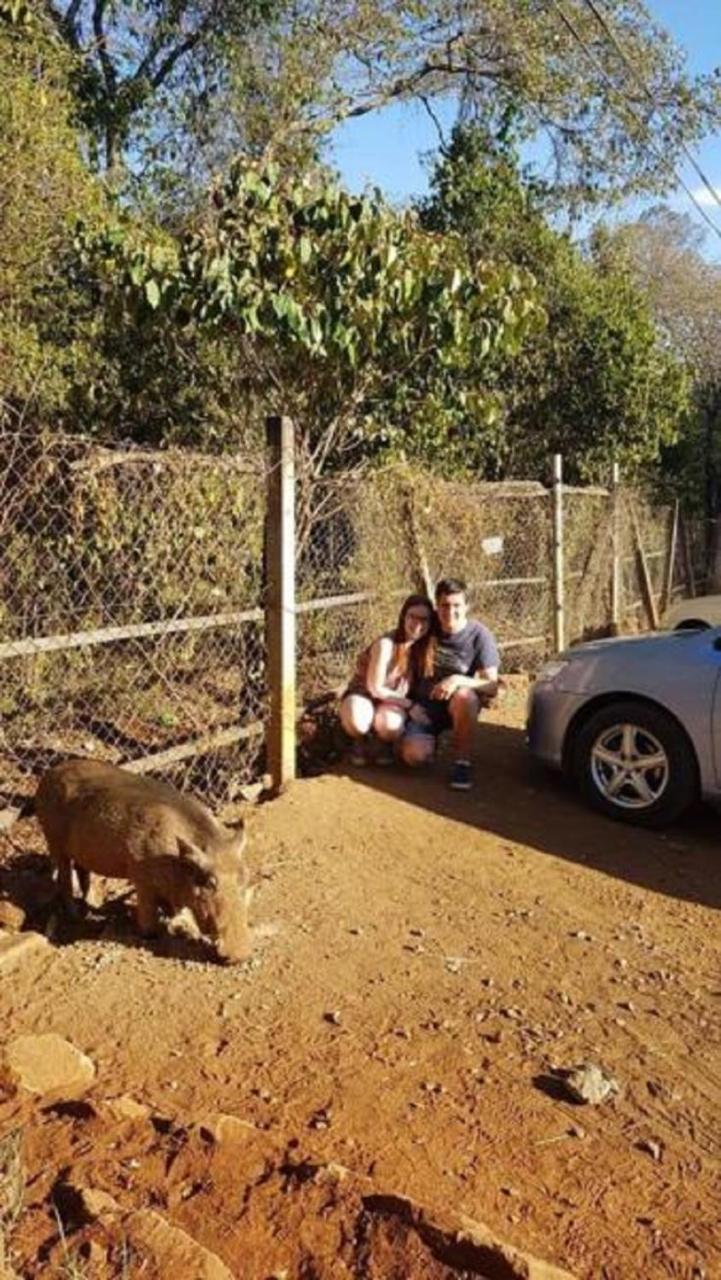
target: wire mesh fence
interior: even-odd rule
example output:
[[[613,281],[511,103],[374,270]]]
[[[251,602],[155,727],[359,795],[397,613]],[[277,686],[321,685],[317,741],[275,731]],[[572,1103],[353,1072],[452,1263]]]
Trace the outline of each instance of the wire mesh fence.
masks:
[[[269,705],[264,530],[273,471],[263,456],[218,457],[181,451],[108,450],[86,440],[19,433],[0,434],[0,793],[4,801],[30,791],[40,768],[68,754],[89,755],[160,773],[217,801],[229,800],[265,770]],[[537,482],[454,482],[396,467],[363,475],[343,475],[312,481],[301,475],[295,490],[297,655],[295,675],[299,708],[345,685],[360,649],[394,622],[406,593],[428,590],[443,576],[461,576],[470,586],[474,613],[496,632],[506,669],[534,669],[554,649],[554,614],[560,598],[553,548],[553,494]],[[686,522],[680,535],[673,508],[660,508],[633,490],[562,490],[563,592],[566,642],[649,625],[649,592],[659,613],[670,594],[702,587],[708,530]]]
[[[0,698],[3,790],[24,791],[37,768],[60,754],[87,754],[168,774],[174,781],[216,795],[257,775],[266,707],[262,597],[262,548],[265,501],[262,459],[215,458],[179,452],[110,451],[78,439],[17,434],[0,436]]]

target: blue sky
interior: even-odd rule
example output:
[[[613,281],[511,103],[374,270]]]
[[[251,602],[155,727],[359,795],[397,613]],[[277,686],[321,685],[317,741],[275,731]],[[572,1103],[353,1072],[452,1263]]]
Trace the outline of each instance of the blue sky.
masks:
[[[337,131],[333,143],[332,159],[346,184],[356,191],[367,185],[378,185],[393,201],[402,201],[427,189],[427,179],[422,157],[438,146],[438,133],[426,110],[418,103],[390,107],[381,112],[349,122]],[[696,72],[711,72],[721,61],[721,0],[646,0],[647,7],[659,24],[664,25],[687,52],[690,68]],[[721,193],[721,134],[706,139],[693,153],[713,185]],[[721,210],[703,188],[698,176],[687,162],[677,170],[721,232]],[[680,188],[668,201],[689,214],[703,226],[701,218]],[[443,128],[448,129],[454,117],[452,102],[442,102],[437,109]],[[721,239],[708,231],[707,250],[713,257],[721,256]],[[625,210],[625,217],[636,215],[640,205]]]

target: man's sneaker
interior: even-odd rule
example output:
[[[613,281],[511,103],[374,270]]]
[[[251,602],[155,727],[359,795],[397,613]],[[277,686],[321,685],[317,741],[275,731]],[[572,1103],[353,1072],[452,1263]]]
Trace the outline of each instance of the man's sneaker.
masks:
[[[364,744],[360,741],[355,741],[350,749],[348,758],[350,764],[354,767],[364,768],[368,763]]]
[[[472,785],[472,771],[470,762],[463,760],[459,760],[454,763],[451,773],[449,784],[452,789],[460,791],[467,791],[471,789]]]
[[[375,757],[375,763],[379,766],[392,766],[395,762],[395,757],[393,749],[391,745],[386,743],[381,743],[377,750]]]

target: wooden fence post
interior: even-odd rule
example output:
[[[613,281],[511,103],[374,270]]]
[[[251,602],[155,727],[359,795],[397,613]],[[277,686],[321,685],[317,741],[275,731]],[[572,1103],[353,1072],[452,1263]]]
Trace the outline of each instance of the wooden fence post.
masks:
[[[672,595],[678,534],[680,504],[677,498],[674,504],[671,527],[669,547],[661,606],[661,611],[664,615],[669,607]]]
[[[611,634],[615,636],[621,632],[621,540],[620,517],[621,513],[620,502],[620,471],[618,462],[614,462],[612,466],[611,489],[611,531],[612,553],[611,580],[611,613],[610,626]]]
[[[295,470],[293,421],[287,417],[271,416],[266,421],[267,460],[266,569],[265,632],[267,673],[269,694],[269,719],[267,735],[267,769],[271,776],[273,792],[279,793],[295,776],[296,755],[296,621],[295,580]]]
[[[692,550],[688,524],[685,516],[682,511],[680,514],[680,523],[681,541],[688,595],[692,598],[696,597],[697,593]]]
[[[559,453],[553,456],[553,582],[554,604],[554,648],[557,653],[565,648],[564,567],[564,534],[562,457]]]
[[[644,605],[649,626],[651,630],[659,630],[659,617],[647,560],[642,540],[637,515],[633,506],[629,501],[629,511],[632,523],[639,580]]]

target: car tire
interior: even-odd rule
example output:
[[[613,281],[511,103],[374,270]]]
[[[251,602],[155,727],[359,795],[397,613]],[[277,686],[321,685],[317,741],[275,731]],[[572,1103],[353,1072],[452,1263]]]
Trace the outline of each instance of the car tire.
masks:
[[[575,740],[572,757],[574,777],[584,797],[594,808],[616,820],[650,827],[661,826],[676,820],[698,796],[697,766],[693,749],[684,731],[670,714],[653,705],[629,698],[603,706],[583,724]]]

